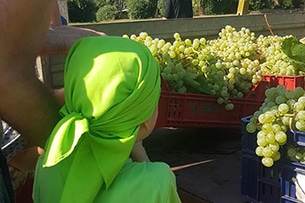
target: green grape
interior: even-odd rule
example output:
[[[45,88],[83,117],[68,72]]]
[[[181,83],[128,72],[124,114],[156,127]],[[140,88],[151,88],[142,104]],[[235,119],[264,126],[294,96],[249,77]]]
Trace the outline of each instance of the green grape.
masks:
[[[287,150],[287,154],[289,158],[291,158],[295,157],[296,153],[296,150],[294,148],[290,148]]]
[[[277,104],[281,104],[286,102],[286,98],[284,96],[280,95],[278,95],[275,100],[276,105]]]
[[[180,34],[178,33],[174,33],[174,36],[175,40],[181,40]]]
[[[140,31],[139,36],[144,39],[148,37],[148,33],[146,32],[141,32]]]
[[[256,146],[255,153],[256,155],[262,157],[263,157],[263,147],[259,146],[257,148]]]
[[[298,152],[295,154],[295,159],[299,161],[303,159],[303,154],[302,154]]]
[[[278,110],[281,114],[285,114],[288,113],[289,109],[289,108],[288,104],[284,103],[282,103],[278,106]]]
[[[271,157],[272,156],[274,152],[272,150],[269,146],[265,146],[265,148],[264,146],[262,152],[264,157]]]
[[[281,125],[277,123],[273,124],[272,123],[272,128],[274,133],[275,133],[282,130]]]
[[[266,140],[268,143],[272,143],[271,144],[276,142],[275,135],[274,136],[273,132],[270,132],[266,134]]]
[[[257,138],[257,145],[263,147],[265,147],[268,143],[266,139],[264,138]]]
[[[252,133],[254,133],[256,130],[256,124],[252,122],[249,122],[246,126],[246,128],[247,132]]]
[[[291,90],[287,90],[285,93],[286,98],[288,99],[292,99],[296,97],[296,92]]]
[[[259,131],[258,131],[257,135],[257,139],[264,138],[265,138],[265,137],[267,133],[261,130]]]
[[[297,101],[294,105],[294,107],[295,111],[299,111],[304,110],[305,106],[305,103],[303,103],[299,101]]]
[[[261,158],[263,159],[261,160],[263,165],[266,167],[272,167],[274,163],[273,159],[269,157],[263,157],[265,158]]]
[[[269,146],[269,149],[270,147],[272,151],[275,152],[279,151],[280,145],[276,142],[272,143],[271,143],[267,146]]]
[[[187,91],[188,90],[184,87],[180,87],[182,88],[179,88],[177,92],[180,93],[186,93]]]
[[[200,40],[200,44],[205,45],[207,40],[203,37],[201,37]]]
[[[284,116],[280,119],[282,119],[282,123],[287,126],[289,126],[291,117],[287,116]]]
[[[298,112],[297,113],[295,117],[295,120],[301,120],[305,121],[305,110],[302,110]]]
[[[234,108],[234,104],[230,103],[229,103],[225,105],[225,109],[228,110],[233,110]]]
[[[277,161],[280,160],[281,156],[280,152],[276,151],[276,153],[275,151],[271,157],[273,161]]]
[[[166,66],[163,70],[163,73],[168,74],[172,72],[172,68],[170,66]]]
[[[223,104],[224,103],[224,99],[222,97],[218,97],[220,98],[217,98],[217,103],[219,104]]]
[[[296,121],[295,125],[297,129],[297,130],[301,131],[305,131],[305,120],[299,120],[297,121]]]
[[[262,126],[262,131],[267,132],[265,133],[272,132],[273,131],[272,124],[270,123],[264,123]]]
[[[297,98],[298,98],[304,95],[305,93],[304,89],[301,87],[299,86],[295,88],[295,93]]]
[[[168,54],[170,53],[164,53],[163,56],[163,58],[165,62],[169,62],[171,59],[170,55]]]
[[[279,132],[276,132],[275,137],[276,141],[281,145],[285,144],[287,140],[287,136],[285,132],[281,131],[277,131]]]

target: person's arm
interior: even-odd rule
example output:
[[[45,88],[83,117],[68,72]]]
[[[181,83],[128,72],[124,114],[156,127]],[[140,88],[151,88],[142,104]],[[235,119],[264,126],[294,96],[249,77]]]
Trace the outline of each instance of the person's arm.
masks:
[[[55,2],[53,9],[51,13],[50,24],[52,26],[58,26],[62,25],[61,20],[61,16],[58,3],[57,0],[56,0],[56,4]]]
[[[34,68],[38,51],[44,40],[49,27],[51,10],[54,6],[55,1],[45,0],[33,0],[29,1],[19,0],[2,0],[0,4],[0,54],[1,58],[0,63],[0,114],[4,121],[5,121],[25,137],[32,145],[44,146],[45,142],[53,128],[60,118],[58,111],[60,106],[56,100],[49,92],[45,86],[37,79]]]
[[[106,34],[102,32],[99,32],[94,30],[83,28],[68,26],[50,26],[45,40],[39,51],[39,55],[47,55],[64,54],[68,52],[70,48],[74,43],[77,40],[83,37],[90,36],[105,36]]]

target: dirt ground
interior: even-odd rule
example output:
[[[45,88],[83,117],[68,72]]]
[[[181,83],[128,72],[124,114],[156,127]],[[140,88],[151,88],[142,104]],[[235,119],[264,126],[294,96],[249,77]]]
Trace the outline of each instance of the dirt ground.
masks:
[[[240,176],[241,172],[240,161],[240,144],[241,134],[239,130],[221,129],[179,129],[163,128],[155,130],[143,143],[152,161],[162,161],[168,163],[176,175],[177,179],[177,185],[183,202],[186,203],[240,203],[245,202],[241,199],[240,190]]]

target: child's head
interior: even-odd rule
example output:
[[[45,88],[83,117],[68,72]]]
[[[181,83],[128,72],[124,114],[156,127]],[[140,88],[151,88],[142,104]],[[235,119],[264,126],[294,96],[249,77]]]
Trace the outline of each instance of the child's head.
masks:
[[[67,112],[75,112],[83,115],[89,121],[91,130],[96,129],[104,132],[118,135],[124,137],[152,116],[157,106],[160,94],[160,72],[158,64],[146,46],[132,40],[119,37],[90,37],[79,40],[72,48],[67,58],[65,70],[64,81],[66,108]]]
[[[96,146],[102,146],[103,142],[112,143],[114,149],[119,146],[125,149],[123,155],[127,158],[139,133],[139,140],[145,137],[154,129],[158,114],[157,108],[161,89],[159,65],[146,46],[130,39],[119,37],[103,36],[101,37],[88,37],[78,40],[72,47],[67,57],[64,76],[65,100],[65,104],[60,112],[63,118],[57,125],[53,131],[47,144],[47,153],[45,165],[54,165],[72,153],[74,149],[83,137],[87,139],[92,139]],[[103,147],[92,149],[95,154],[95,151],[101,151]]]

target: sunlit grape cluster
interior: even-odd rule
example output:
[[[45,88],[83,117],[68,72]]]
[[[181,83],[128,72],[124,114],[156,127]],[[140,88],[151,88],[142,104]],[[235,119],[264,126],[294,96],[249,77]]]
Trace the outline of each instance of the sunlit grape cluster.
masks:
[[[262,36],[256,37],[255,33],[244,27],[237,31],[233,26],[226,25],[219,33],[217,38],[208,40],[204,37],[192,39],[187,38],[183,39],[179,33],[174,33],[173,40],[167,41],[163,39],[153,38],[146,32],[142,32],[138,35],[134,34],[130,35],[123,35],[123,37],[129,38],[145,45],[149,48],[152,54],[160,64],[161,74],[171,91],[181,93],[198,93],[218,96],[216,102],[220,104],[225,104],[226,110],[231,110],[235,107],[231,102],[231,98],[243,98],[251,89],[256,84],[263,80],[263,74],[285,75],[288,76],[300,74],[289,57],[285,55],[281,48],[284,39],[292,36]]]
[[[299,75],[300,74],[297,70],[293,62],[282,50],[282,43],[285,38],[291,37],[290,35],[284,36],[280,36],[274,35],[266,36],[260,35],[257,40],[257,44],[260,49],[261,54],[263,54],[264,62],[263,60],[260,66],[261,66],[261,71],[264,75],[265,74],[284,75],[289,76]]]
[[[279,86],[267,89],[265,93],[266,97],[264,102],[257,112],[254,113],[246,127],[246,130],[250,133],[257,132],[257,146],[255,153],[260,157],[262,157],[262,164],[267,167],[271,167],[275,161],[279,160],[281,156],[279,151],[280,147],[286,144],[287,140],[287,135],[286,133],[288,129],[303,131],[305,131],[305,90],[301,87],[296,87],[295,90],[288,90],[282,85],[277,85]]]
[[[163,39],[155,38],[154,39],[145,32],[141,32],[138,37],[134,34],[130,36],[125,35],[122,37],[128,37],[145,45],[149,48],[153,56],[156,58],[160,65],[161,70],[161,74],[163,78],[167,83],[172,91],[182,93],[198,93],[202,92],[201,85],[200,83],[196,81],[199,75],[203,74],[199,68],[197,67],[203,63],[204,59],[197,55],[205,53],[205,59],[209,55],[209,51],[205,50],[206,44],[206,39],[204,38],[191,40],[187,39],[182,40],[179,33],[174,34],[174,43],[167,42]]]
[[[153,38],[145,32],[141,32],[138,36],[134,34],[130,36],[125,35],[123,36],[134,40],[146,45],[160,64],[161,72],[162,77],[167,83],[172,91],[182,93],[202,93],[219,96],[217,100],[218,104],[225,104],[226,110],[232,110],[235,106],[231,103],[230,98],[243,98],[256,83],[262,80],[260,68],[259,56],[256,51],[256,39],[255,34],[248,29],[242,28],[238,32],[232,26],[227,26],[220,31],[218,39],[212,40],[206,40],[204,37],[192,39],[182,39],[178,32],[173,35],[174,40],[171,43],[159,38]]]
[[[208,45],[211,46],[211,52],[215,55],[217,60],[213,63],[208,64],[207,67],[209,67],[208,71],[203,71],[207,80],[211,94],[220,95],[225,101],[231,98],[243,98],[245,94],[249,92],[253,85],[261,81],[262,77],[260,69],[260,63],[259,58],[260,56],[257,51],[256,38],[254,33],[244,27],[237,31],[233,26],[227,26],[220,31],[218,39],[208,41]]]

